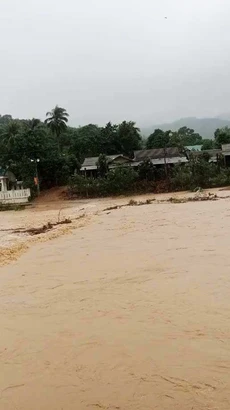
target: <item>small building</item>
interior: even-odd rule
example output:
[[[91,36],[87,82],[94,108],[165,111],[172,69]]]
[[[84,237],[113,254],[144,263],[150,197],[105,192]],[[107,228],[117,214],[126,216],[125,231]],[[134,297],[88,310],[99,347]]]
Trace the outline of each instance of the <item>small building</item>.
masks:
[[[181,163],[185,163],[189,162],[185,155],[181,153],[177,147],[168,147],[166,148],[153,149],[143,150],[139,150],[134,152],[134,162],[136,166],[140,165],[144,160],[150,159],[153,165],[158,166],[163,166],[167,164],[169,165],[173,165]]]
[[[209,162],[213,162],[215,163],[217,162],[219,157],[222,153],[222,150],[220,149],[209,149],[211,150],[194,151],[190,151],[188,154],[188,155],[191,154],[196,157],[202,156],[202,155],[206,154],[210,157]]]
[[[3,204],[22,204],[28,202],[29,199],[31,194],[29,189],[24,189],[23,186],[23,182],[21,181],[17,181],[16,177],[15,176],[11,171],[0,168],[0,203]]]
[[[228,167],[230,167],[230,144],[222,144],[222,154],[224,158],[225,165]]]
[[[86,157],[81,167],[80,172],[84,175],[90,177],[95,177],[97,176],[98,166],[98,161],[99,157],[88,157],[87,159]],[[109,169],[113,169],[118,166],[129,165],[133,164],[133,160],[121,154],[117,154],[119,155],[106,155],[107,160]]]
[[[134,152],[134,159],[129,158],[121,154],[115,155],[107,155],[108,163],[108,168],[112,169],[118,166],[130,166],[137,169],[140,164],[146,160],[150,160],[153,165],[158,168],[162,168],[166,166],[172,167],[178,164],[184,164],[188,163],[191,156],[199,157],[206,153],[210,156],[210,162],[216,162],[221,154],[225,153],[219,149],[206,150],[202,151],[201,148],[201,144],[196,146],[186,146],[183,154],[178,147],[171,147],[150,149],[146,149],[138,150]],[[84,161],[80,170],[82,174],[86,176],[97,177],[98,171],[97,163],[99,157],[87,157]],[[228,151],[226,151],[226,155],[229,159],[229,166],[230,164],[230,144],[227,144]]]

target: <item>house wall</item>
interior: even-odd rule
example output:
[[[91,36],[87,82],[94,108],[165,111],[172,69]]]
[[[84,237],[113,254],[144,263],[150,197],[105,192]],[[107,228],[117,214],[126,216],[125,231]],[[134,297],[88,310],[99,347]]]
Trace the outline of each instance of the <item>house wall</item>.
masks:
[[[7,179],[5,177],[1,177],[0,180],[0,191],[2,192],[6,192],[7,190]]]
[[[30,193],[30,189],[23,189],[21,190],[14,190],[2,192],[0,192],[0,203],[3,204],[20,204],[27,203],[31,194]]]

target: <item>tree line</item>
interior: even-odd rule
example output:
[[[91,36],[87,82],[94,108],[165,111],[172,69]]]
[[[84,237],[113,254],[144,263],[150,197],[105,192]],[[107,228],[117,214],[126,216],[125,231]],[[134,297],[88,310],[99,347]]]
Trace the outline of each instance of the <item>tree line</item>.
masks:
[[[78,128],[68,126],[69,115],[64,108],[57,106],[47,114],[45,122],[35,118],[26,120],[13,119],[10,115],[0,116],[0,166],[10,168],[17,178],[24,181],[25,185],[34,189],[33,177],[35,176],[35,161],[39,158],[38,171],[42,188],[49,188],[58,185],[66,184],[75,171],[79,169],[85,157],[92,156],[120,154],[133,157],[135,150],[143,149],[162,148],[172,146],[182,147],[192,145],[201,145],[204,150],[215,148],[220,148],[222,143],[230,143],[230,127],[216,130],[213,140],[204,139],[192,129],[185,127],[180,128],[177,132],[156,130],[146,138],[142,137],[139,129],[133,121],[124,121],[119,124],[113,124],[109,122],[103,127],[93,124],[89,124]]]

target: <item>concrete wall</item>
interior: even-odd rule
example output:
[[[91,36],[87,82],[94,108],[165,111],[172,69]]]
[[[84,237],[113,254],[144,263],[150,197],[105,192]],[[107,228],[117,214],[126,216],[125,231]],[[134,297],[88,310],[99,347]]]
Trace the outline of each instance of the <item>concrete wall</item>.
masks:
[[[5,204],[20,204],[27,203],[29,199],[30,195],[30,189],[22,189],[20,190],[13,190],[2,192],[0,192],[0,203]]]

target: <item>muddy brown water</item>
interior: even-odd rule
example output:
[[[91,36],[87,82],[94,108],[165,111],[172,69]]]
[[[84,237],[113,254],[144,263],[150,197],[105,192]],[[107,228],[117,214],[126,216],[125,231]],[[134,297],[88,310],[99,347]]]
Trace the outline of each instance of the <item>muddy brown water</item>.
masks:
[[[230,262],[229,243],[230,221],[230,198],[213,202],[174,204],[156,204],[118,209],[107,213],[97,212],[110,202],[116,203],[123,200],[88,201],[85,206],[91,219],[66,234],[46,242],[34,243],[16,260],[0,269],[0,324],[1,328],[0,349],[0,410],[76,410],[101,409],[144,410],[149,409],[174,410],[226,410],[230,408],[230,328],[229,324],[230,306]],[[18,214],[5,212],[1,226],[28,224],[33,214],[33,222],[56,217],[56,210],[39,208]],[[64,210],[64,215],[78,215],[83,204],[73,204]],[[12,245],[14,239],[5,238],[4,247]]]

